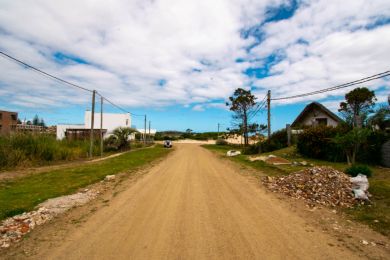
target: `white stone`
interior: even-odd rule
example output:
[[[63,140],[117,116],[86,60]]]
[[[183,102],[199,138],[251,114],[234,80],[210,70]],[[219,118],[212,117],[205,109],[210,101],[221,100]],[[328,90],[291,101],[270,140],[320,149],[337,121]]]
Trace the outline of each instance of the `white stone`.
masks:
[[[108,175],[105,177],[105,181],[111,181],[115,179],[115,175]]]

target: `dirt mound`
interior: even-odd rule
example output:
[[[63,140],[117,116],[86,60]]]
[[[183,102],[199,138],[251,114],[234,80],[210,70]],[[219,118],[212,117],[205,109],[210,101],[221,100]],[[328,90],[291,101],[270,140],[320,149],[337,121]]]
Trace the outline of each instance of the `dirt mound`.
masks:
[[[311,207],[317,204],[328,206],[350,207],[356,203],[352,191],[352,185],[349,176],[341,172],[329,167],[314,167],[293,173],[287,176],[271,178],[271,177],[264,178],[263,182],[268,188],[274,192],[278,192],[283,193],[294,198],[306,200]]]

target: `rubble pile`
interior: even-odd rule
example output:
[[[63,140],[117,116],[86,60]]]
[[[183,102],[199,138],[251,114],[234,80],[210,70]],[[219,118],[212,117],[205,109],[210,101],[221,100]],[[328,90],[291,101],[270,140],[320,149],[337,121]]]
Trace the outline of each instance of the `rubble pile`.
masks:
[[[100,191],[86,189],[84,192],[80,192],[75,194],[69,195],[47,200],[38,206],[38,210],[33,211],[14,216],[4,220],[0,224],[0,248],[5,248],[9,247],[11,243],[21,240],[24,235],[28,233],[37,226],[41,225],[52,219],[57,215],[66,211],[73,207],[83,205],[97,197]]]
[[[287,176],[273,178],[269,177],[263,179],[263,182],[267,188],[274,192],[279,192],[295,198],[305,200],[310,207],[318,204],[326,206],[333,206],[350,207],[356,202],[352,191],[352,185],[349,176],[341,172],[329,167],[314,167],[306,169],[291,174]]]

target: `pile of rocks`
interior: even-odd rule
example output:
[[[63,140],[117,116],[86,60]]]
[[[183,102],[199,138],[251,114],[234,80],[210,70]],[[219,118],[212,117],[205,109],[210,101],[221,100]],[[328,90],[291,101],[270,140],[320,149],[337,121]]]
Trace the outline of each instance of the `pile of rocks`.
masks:
[[[282,177],[267,177],[263,179],[264,185],[274,192],[278,192],[283,193],[294,198],[305,200],[309,206],[314,206],[318,204],[326,206],[333,206],[350,207],[357,202],[356,201],[352,192],[352,185],[349,176],[341,172],[329,167],[313,167]]]
[[[25,234],[29,232],[37,226],[44,224],[53,218],[57,215],[66,211],[73,207],[82,205],[97,197],[99,191],[86,189],[84,192],[80,192],[75,194],[69,195],[47,200],[47,201],[39,205],[37,210],[22,214],[3,220],[0,225],[0,248],[5,248],[10,247],[11,243],[19,241]]]

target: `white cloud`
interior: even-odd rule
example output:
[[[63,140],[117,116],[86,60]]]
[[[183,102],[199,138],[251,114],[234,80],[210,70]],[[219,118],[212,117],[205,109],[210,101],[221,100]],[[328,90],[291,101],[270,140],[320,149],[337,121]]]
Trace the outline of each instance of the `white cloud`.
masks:
[[[192,105],[193,111],[222,106],[214,104],[212,100],[226,99],[237,87],[248,86],[253,82],[258,88],[255,92],[262,97],[265,89],[271,89],[274,96],[292,95],[342,83],[389,69],[390,51],[390,25],[382,26],[372,29],[366,29],[380,19],[390,18],[390,4],[386,1],[347,0],[342,3],[338,1],[302,1],[301,6],[290,19],[265,24],[261,29],[266,39],[249,53],[245,50],[256,41],[254,37],[241,38],[242,30],[260,24],[265,20],[267,8],[289,3],[284,0],[257,1],[253,0],[196,0],[190,1],[172,0],[92,1],[67,1],[33,0],[19,1],[3,0],[0,4],[0,49],[44,70],[86,87],[97,90],[119,104],[134,107],[161,107],[176,104],[187,106]],[[0,93],[7,99],[12,99],[13,104],[29,106],[65,106],[69,104],[89,104],[90,94],[67,88],[8,61],[0,59]],[[250,78],[242,72],[248,68],[268,65],[260,59],[277,52],[279,59],[270,69],[272,76],[259,80]],[[52,58],[56,52],[86,60],[87,65],[64,60],[60,64]],[[379,88],[378,82],[369,83],[375,89]],[[338,95],[345,93],[340,91],[331,94]],[[244,62],[236,62],[240,57]],[[165,84],[158,83],[165,79]]]
[[[250,52],[253,57],[266,57],[274,53],[279,57],[279,61],[270,68],[272,75],[264,79],[256,80],[254,84],[260,89],[271,89],[274,97],[289,96],[317,90],[348,82],[385,71],[390,70],[389,62],[390,56],[390,25],[374,25],[390,18],[390,5],[388,1],[346,1],[342,3],[338,1],[320,0],[318,1],[305,1],[306,5],[301,6],[291,19],[270,23],[264,26],[265,40]],[[281,104],[321,99],[330,96],[339,96],[344,94],[346,89],[310,97],[298,99],[279,101],[274,104]],[[382,86],[390,89],[390,81],[378,80],[362,84],[375,90]]]
[[[240,37],[240,30],[245,26],[262,20],[267,6],[276,5],[281,1],[267,1],[260,3],[250,0],[183,1],[175,0],[146,1],[142,0],[106,2],[107,1],[29,1],[1,1],[0,6],[0,48],[8,53],[61,77],[65,78],[89,88],[93,88],[123,105],[134,106],[163,106],[177,103],[182,104],[197,102],[204,102],[211,98],[220,98],[229,95],[235,87],[247,84],[247,77],[241,73],[250,63],[235,63],[236,59],[246,55],[245,47],[251,42]],[[3,84],[2,88],[34,89],[38,86],[44,86],[49,94],[55,87],[44,79],[34,85],[30,81],[31,76],[21,68],[17,68],[1,62],[0,69],[10,75],[0,79]],[[52,59],[55,52],[83,59],[90,64],[58,64]],[[160,79],[166,80],[166,84],[162,86],[157,85]],[[15,100],[23,101],[16,95]]]

